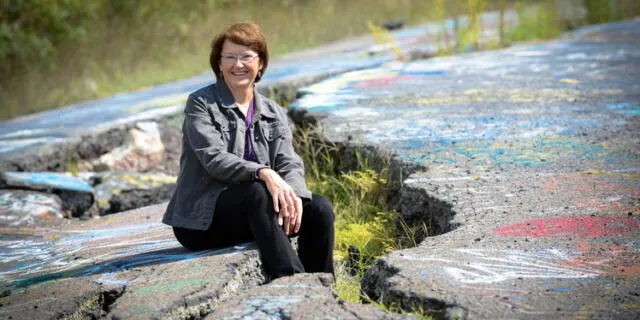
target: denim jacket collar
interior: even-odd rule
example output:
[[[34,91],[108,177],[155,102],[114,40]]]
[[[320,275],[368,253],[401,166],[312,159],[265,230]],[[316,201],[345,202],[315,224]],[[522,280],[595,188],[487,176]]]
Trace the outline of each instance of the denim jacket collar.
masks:
[[[274,119],[276,118],[276,115],[272,109],[268,107],[268,102],[254,87],[254,106],[255,110],[254,117],[254,122],[263,117]],[[238,107],[230,90],[226,84],[223,80],[216,82],[214,86],[215,90],[215,93],[218,98],[220,105],[224,108],[230,109]]]

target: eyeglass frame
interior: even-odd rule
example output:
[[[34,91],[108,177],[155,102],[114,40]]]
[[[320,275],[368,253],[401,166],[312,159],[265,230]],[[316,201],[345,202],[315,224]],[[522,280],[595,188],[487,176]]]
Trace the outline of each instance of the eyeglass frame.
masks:
[[[243,64],[247,64],[252,62],[255,58],[259,57],[259,54],[255,53],[251,54],[245,54],[241,55],[229,54],[221,54],[220,58],[223,63],[226,63],[230,65],[234,65],[235,64],[239,61]],[[231,60],[229,59],[233,59],[233,61]],[[243,61],[243,59],[245,60],[247,61]]]

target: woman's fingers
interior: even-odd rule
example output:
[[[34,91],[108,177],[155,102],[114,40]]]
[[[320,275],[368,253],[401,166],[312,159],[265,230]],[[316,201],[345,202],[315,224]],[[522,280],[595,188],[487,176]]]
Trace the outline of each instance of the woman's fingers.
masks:
[[[289,234],[290,225],[290,221],[292,217],[288,199],[287,198],[287,193],[283,192],[279,194],[280,204],[280,214],[282,215],[283,219],[283,225],[285,233],[285,234]]]
[[[300,229],[301,225],[302,211],[302,202],[301,198],[297,197],[295,198],[296,208],[296,215],[295,220],[294,233],[298,233]]]
[[[271,191],[272,196],[273,200],[274,210],[276,213],[279,213],[279,209],[280,205],[279,201],[279,197],[277,193],[277,191]]]
[[[288,206],[288,210],[290,214],[290,224],[289,231],[291,231],[287,234],[291,234],[295,233],[295,228],[299,214],[299,209],[297,204],[297,200],[298,198],[295,194],[292,189],[290,189],[287,194]]]
[[[288,210],[290,214],[290,222],[289,231],[286,235],[293,234],[298,232],[300,228],[302,213],[302,202],[300,198],[296,196],[292,189],[289,194],[288,198],[286,199],[291,200],[291,204],[289,205]]]

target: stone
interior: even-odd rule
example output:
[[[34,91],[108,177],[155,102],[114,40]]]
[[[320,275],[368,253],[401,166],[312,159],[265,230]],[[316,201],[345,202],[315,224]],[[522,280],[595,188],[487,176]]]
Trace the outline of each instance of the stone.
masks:
[[[306,273],[280,278],[264,285],[251,287],[247,289],[239,291],[236,296],[223,302],[212,311],[205,319],[210,320],[223,318],[228,319],[355,319],[416,319],[412,316],[390,313],[369,305],[360,305],[339,301],[331,288],[333,281],[332,275],[321,273]]]
[[[8,188],[35,190],[54,194],[62,200],[62,209],[65,216],[70,217],[78,217],[90,213],[94,203],[93,188],[86,181],[67,173],[39,172],[4,172],[0,174],[0,184]]]
[[[89,193],[93,191],[90,185],[82,179],[74,177],[69,174],[49,172],[2,172],[0,175],[0,183],[2,183],[9,187],[15,188],[44,191],[51,190],[64,190]]]
[[[161,138],[160,130],[155,122],[138,122],[136,128],[129,129],[129,135],[126,139],[124,145],[120,146],[109,152],[100,156],[97,160],[89,161],[90,167],[97,171],[147,171],[162,161],[164,157],[165,148]],[[84,168],[88,164],[83,164]]]
[[[55,195],[35,191],[17,190],[0,190],[0,226],[5,227],[18,227],[38,225],[55,224],[62,223],[65,219],[63,212],[61,199]]]
[[[87,175],[90,179],[96,182],[95,189],[96,202],[101,215],[115,213],[159,203],[168,200],[174,191],[177,177],[172,176],[162,173],[139,173],[133,172],[129,173],[119,172],[100,172]]]

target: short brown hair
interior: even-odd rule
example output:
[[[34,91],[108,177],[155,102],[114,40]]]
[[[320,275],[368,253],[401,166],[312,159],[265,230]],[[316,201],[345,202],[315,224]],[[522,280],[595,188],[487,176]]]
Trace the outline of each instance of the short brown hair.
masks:
[[[269,57],[266,40],[261,28],[257,24],[250,22],[240,22],[232,25],[222,32],[216,35],[211,45],[210,64],[218,81],[222,79],[222,73],[219,67],[223,45],[226,40],[230,41],[237,44],[246,46],[257,52],[263,67],[254,80],[255,83],[259,82],[267,67],[269,59]]]

